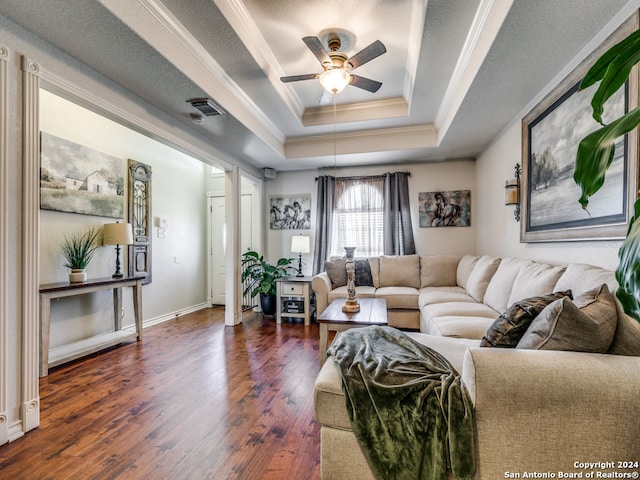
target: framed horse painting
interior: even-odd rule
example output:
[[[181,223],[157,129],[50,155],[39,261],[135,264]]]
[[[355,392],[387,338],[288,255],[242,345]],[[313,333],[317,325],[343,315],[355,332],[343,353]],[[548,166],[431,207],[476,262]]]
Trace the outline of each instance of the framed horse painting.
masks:
[[[521,242],[581,241],[588,240],[615,240],[624,238],[630,216],[633,212],[633,201],[637,187],[636,171],[637,147],[637,130],[617,139],[614,158],[607,173],[603,187],[590,198],[588,210],[584,210],[579,203],[580,190],[573,179],[577,150],[580,140],[601,126],[592,118],[591,101],[597,84],[581,91],[578,87],[585,73],[599,56],[611,46],[637,28],[637,19],[635,14],[571,73],[523,119],[522,124]],[[626,85],[607,101],[603,118],[606,123],[638,105],[638,73],[634,72]]]
[[[282,197],[272,196],[270,199],[270,230],[301,229],[310,229],[311,203],[311,196],[307,194],[305,195],[294,195],[287,197]]]
[[[457,191],[422,192],[418,194],[419,205],[419,227],[465,227],[471,225],[470,194],[470,190],[461,190]]]

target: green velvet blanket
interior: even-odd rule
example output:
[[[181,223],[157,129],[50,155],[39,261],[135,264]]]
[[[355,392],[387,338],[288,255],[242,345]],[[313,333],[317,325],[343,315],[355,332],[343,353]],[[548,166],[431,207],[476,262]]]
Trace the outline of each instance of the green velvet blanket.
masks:
[[[456,479],[473,479],[475,471],[475,462],[473,406],[457,372],[443,356],[392,327],[376,327],[349,329],[337,337],[328,351],[341,373],[342,385],[353,430],[376,478],[380,480],[445,480],[450,469]]]

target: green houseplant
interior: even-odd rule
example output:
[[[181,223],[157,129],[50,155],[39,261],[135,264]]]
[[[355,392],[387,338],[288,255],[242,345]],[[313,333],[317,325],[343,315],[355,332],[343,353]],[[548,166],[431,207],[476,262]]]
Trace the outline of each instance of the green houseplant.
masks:
[[[97,241],[100,230],[95,227],[91,227],[87,232],[80,234],[76,234],[64,237],[64,241],[61,248],[66,261],[64,266],[71,269],[69,277],[71,283],[86,281],[86,274],[85,270],[96,251],[100,246]]]
[[[275,265],[271,264],[255,251],[248,251],[242,254],[242,270],[241,279],[243,283],[248,280],[248,282],[243,292],[243,295],[248,295],[253,298],[260,293],[261,307],[264,315],[273,315],[276,310],[276,280],[287,276],[293,271],[292,258],[280,258]]]
[[[640,61],[640,30],[637,30],[605,52],[594,64],[585,76],[580,85],[581,90],[600,82],[591,102],[594,119],[603,126],[587,136],[580,142],[577,153],[574,180],[581,189],[580,203],[584,209],[588,208],[589,198],[595,194],[604,184],[606,172],[614,159],[615,140],[640,125],[640,106],[634,109],[608,124],[603,124],[602,117],[606,101],[619,89],[623,86],[630,75],[634,66]],[[616,294],[627,314],[640,321],[640,221],[636,221],[640,216],[640,199],[635,200],[634,211],[629,224],[626,237],[619,250],[619,264],[616,270],[616,278],[619,284]]]

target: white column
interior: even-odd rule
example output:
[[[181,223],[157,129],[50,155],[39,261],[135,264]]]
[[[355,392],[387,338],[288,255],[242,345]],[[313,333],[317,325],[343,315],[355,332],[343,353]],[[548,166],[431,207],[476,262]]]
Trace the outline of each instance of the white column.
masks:
[[[39,72],[39,65],[31,59],[22,56],[23,84],[23,181],[22,276],[22,416],[23,431],[27,432],[39,426],[40,412],[38,363],[39,355],[39,192]]]
[[[9,209],[8,190],[8,63],[9,49],[0,43],[0,445],[7,443],[9,439],[8,427],[7,398],[8,383],[7,332],[8,313],[7,306],[8,297],[7,286],[9,281],[8,276],[8,215]]]
[[[241,312],[242,308],[241,267],[241,248],[240,244],[241,234],[241,188],[239,168],[235,166],[225,173],[225,196],[226,250],[225,254],[226,274],[225,296],[226,300],[225,309],[225,325],[232,326],[241,322],[242,318]]]

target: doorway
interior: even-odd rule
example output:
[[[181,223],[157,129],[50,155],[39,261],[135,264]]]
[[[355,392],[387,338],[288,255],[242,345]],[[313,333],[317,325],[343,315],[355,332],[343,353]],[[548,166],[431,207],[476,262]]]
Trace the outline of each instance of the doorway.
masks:
[[[225,281],[226,271],[225,250],[226,246],[225,242],[226,236],[225,207],[226,201],[225,196],[216,195],[208,197],[208,208],[209,216],[208,223],[210,227],[209,244],[210,259],[209,292],[209,305],[225,305]],[[241,198],[241,241],[242,251],[254,250],[254,193],[242,193]],[[247,300],[243,299],[243,306],[247,304]]]

